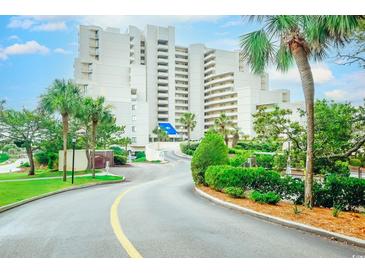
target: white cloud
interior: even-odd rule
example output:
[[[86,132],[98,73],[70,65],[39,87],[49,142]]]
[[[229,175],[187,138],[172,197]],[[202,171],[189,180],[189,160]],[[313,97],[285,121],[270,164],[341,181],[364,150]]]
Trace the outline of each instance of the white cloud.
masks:
[[[49,53],[49,49],[45,46],[44,46],[33,40],[31,41],[27,41],[26,43],[22,44],[17,43],[2,49],[0,47],[0,59],[2,60],[6,60],[9,56],[14,55],[35,54],[45,54]]]
[[[220,26],[223,28],[232,27],[240,25],[244,24],[243,23],[243,22],[242,18],[239,18],[239,19],[228,21]]]
[[[206,42],[207,47],[212,48],[216,48],[226,50],[237,50],[239,47],[239,43],[238,39],[232,39],[226,38],[228,39],[220,39]]]
[[[296,66],[294,66],[287,71],[289,72],[283,73],[281,72],[272,67],[273,68],[270,68],[268,72],[270,76],[270,79],[274,81],[279,81],[284,83],[300,83],[301,81],[299,72]],[[314,80],[315,84],[323,84],[328,82],[334,79],[334,76],[331,70],[326,65],[322,63],[317,63],[319,64],[314,64],[311,66]]]
[[[31,28],[34,24],[35,22],[33,20],[29,19],[24,19],[16,17],[12,17],[10,20],[10,21],[7,26],[9,28],[16,28],[27,29]]]
[[[357,90],[351,91],[340,89],[333,89],[335,90],[331,90],[324,93],[327,98],[331,100],[338,101],[347,101],[358,102],[362,101],[365,97],[365,90]]]
[[[66,50],[62,48],[57,48],[53,50],[55,53],[62,54],[64,55],[71,54],[71,52]]]
[[[65,16],[13,16],[15,17],[11,17],[9,22],[7,26],[9,28],[17,28],[30,30],[35,31],[53,31],[66,30],[67,28],[66,23],[63,21],[59,21],[66,18]]]
[[[65,22],[50,22],[48,23],[44,23],[37,25],[32,28],[33,31],[55,31],[66,30],[67,28]]]
[[[8,40],[15,40],[20,41],[21,39],[16,35],[12,35],[8,37]]]
[[[81,24],[88,25],[97,25],[103,27],[114,27],[119,28],[123,31],[130,25],[134,25],[138,27],[143,29],[147,24],[163,26],[173,25],[181,23],[206,22],[214,22],[223,16],[214,16],[210,15],[204,16],[196,16],[192,15],[186,16],[182,16],[178,15],[174,16],[149,16],[151,15],[143,16],[121,16],[82,16],[79,20]]]

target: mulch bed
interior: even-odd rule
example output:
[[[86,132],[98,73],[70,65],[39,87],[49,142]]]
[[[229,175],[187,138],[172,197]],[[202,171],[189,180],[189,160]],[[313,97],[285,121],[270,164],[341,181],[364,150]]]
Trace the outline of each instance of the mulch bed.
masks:
[[[309,225],[345,235],[358,238],[365,240],[365,214],[353,212],[341,212],[338,217],[332,217],[332,209],[327,208],[315,207],[312,209],[305,208],[304,206],[297,206],[301,213],[297,214],[294,213],[294,205],[287,202],[280,201],[277,205],[260,204],[245,198],[233,198],[224,193],[216,191],[206,186],[199,186],[200,189],[210,195],[222,200],[247,208],[284,219]]]

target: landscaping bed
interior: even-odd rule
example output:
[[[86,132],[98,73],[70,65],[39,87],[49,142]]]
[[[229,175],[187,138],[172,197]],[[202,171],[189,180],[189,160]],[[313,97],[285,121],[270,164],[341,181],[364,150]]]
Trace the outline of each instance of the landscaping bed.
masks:
[[[332,210],[328,208],[315,207],[312,209],[308,209],[302,206],[296,206],[300,213],[296,214],[294,212],[294,205],[288,202],[282,201],[275,205],[257,203],[245,198],[233,198],[224,193],[212,189],[206,186],[200,185],[197,187],[208,194],[224,201],[228,202],[263,213],[284,219],[309,225],[345,235],[358,238],[365,240],[365,216],[363,213],[359,213],[347,211],[340,212],[338,217],[332,217]]]
[[[107,182],[112,181],[120,181],[125,178],[118,176],[96,176],[96,179],[89,176],[75,178],[74,183],[75,184],[71,184],[71,178],[68,178],[66,182],[63,182],[61,178],[53,179],[45,179],[26,181],[6,182],[0,183],[0,206],[3,206],[30,198],[44,194],[55,191],[76,186],[84,185]]]

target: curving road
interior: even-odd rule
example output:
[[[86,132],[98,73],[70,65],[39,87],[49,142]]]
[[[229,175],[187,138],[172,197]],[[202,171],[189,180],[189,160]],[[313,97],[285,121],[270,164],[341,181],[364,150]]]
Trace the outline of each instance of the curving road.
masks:
[[[167,152],[166,158],[170,161],[166,164],[135,164],[131,167],[110,169],[113,173],[126,175],[127,183],[102,186],[69,192],[45,198],[0,214],[0,257],[129,257],[127,251],[119,241],[111,224],[111,207],[124,191],[129,190],[116,205],[116,216],[125,236],[142,257],[351,257],[355,255],[365,255],[365,250],[271,223],[218,206],[200,197],[194,192],[190,172],[190,161]]]

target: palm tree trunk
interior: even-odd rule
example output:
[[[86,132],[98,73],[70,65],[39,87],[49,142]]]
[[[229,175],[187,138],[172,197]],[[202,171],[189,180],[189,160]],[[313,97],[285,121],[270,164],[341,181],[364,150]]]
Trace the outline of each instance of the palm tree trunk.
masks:
[[[68,124],[68,115],[67,113],[62,115],[63,129],[63,181],[65,182],[67,179],[67,150]]]
[[[35,166],[33,156],[33,152],[31,147],[29,146],[27,146],[26,149],[27,154],[30,166],[30,168],[28,174],[29,175],[35,175]]]
[[[190,131],[190,127],[187,128],[188,133],[187,131],[188,137],[188,145],[190,142],[190,138],[191,132]]]
[[[307,131],[307,145],[306,162],[305,185],[305,191],[304,202],[305,206],[309,207],[313,207],[313,196],[312,192],[313,184],[313,174],[314,156],[313,152],[314,138],[314,84],[313,77],[310,65],[305,51],[301,45],[295,43],[291,46],[293,54],[295,60],[301,77],[303,91],[304,93],[306,109]]]
[[[98,122],[94,121],[92,123],[92,156],[91,160],[92,164],[92,178],[95,178],[95,158],[96,142],[96,129],[97,123]]]
[[[90,152],[89,144],[90,143],[86,142],[85,147],[85,152],[87,160],[87,170],[90,170],[91,169],[91,165]]]

